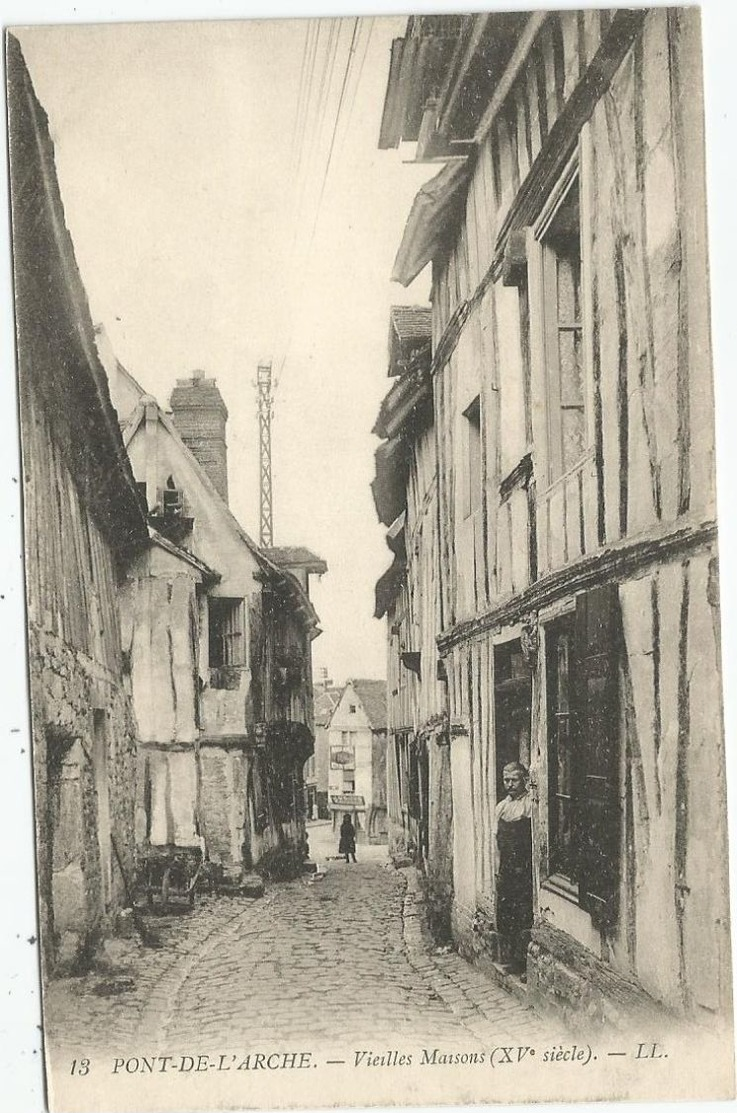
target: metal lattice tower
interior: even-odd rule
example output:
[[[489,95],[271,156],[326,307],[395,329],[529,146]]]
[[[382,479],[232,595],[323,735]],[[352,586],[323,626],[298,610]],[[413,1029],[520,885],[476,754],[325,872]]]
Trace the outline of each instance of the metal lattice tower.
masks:
[[[265,547],[273,547],[273,512],[272,489],[271,444],[271,422],[273,409],[272,390],[272,363],[258,365],[257,378],[259,430],[260,480],[260,546]]]

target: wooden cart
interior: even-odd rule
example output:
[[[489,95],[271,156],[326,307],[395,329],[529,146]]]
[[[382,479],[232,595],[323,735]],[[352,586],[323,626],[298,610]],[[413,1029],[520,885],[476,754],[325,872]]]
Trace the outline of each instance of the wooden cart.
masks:
[[[149,846],[141,856],[139,876],[146,893],[149,908],[154,906],[156,893],[159,895],[161,908],[167,908],[174,897],[186,900],[190,906],[194,907],[197,885],[203,871],[204,862],[202,848],[198,846],[178,846],[170,845]]]

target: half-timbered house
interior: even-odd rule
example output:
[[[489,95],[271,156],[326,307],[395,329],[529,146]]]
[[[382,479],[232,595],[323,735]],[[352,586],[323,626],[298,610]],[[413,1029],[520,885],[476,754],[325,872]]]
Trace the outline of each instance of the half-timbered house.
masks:
[[[40,936],[45,970],[79,970],[89,963],[101,938],[115,931],[120,913],[130,905],[135,872],[134,818],[136,770],[136,734],[129,669],[121,648],[119,594],[127,566],[148,544],[144,505],[137,491],[97,352],[89,308],[66,224],[47,118],[37,99],[17,39],[6,36],[10,146],[13,167],[12,220],[24,502],[26,602],[36,818]]]
[[[446,922],[452,883],[450,773],[444,684],[437,671],[438,601],[438,501],[431,365],[431,310],[424,306],[394,306],[390,315],[388,375],[394,383],[383,401],[373,432],[384,439],[376,452],[376,475],[372,486],[378,519],[389,528],[385,539],[394,559],[377,584],[375,618],[387,618],[387,712],[388,716],[387,795],[390,851],[397,859],[409,855],[426,869],[432,907],[439,915],[438,926]]]
[[[413,17],[393,48],[380,145],[416,142],[417,159],[439,161],[439,174],[420,191],[410,213],[392,277],[405,285],[432,263],[432,380],[439,531],[434,562],[439,632],[435,654],[447,679],[453,827],[452,925],[461,947],[475,955],[494,951],[495,897],[494,817],[504,763],[518,759],[530,768],[533,800],[534,925],[527,955],[528,993],[590,1020],[615,1016],[622,1003],[655,1000],[677,1013],[703,1020],[726,1015],[730,1006],[725,773],[721,715],[712,378],[708,307],[700,37],[697,9],[651,9],[479,14],[465,18]],[[438,666],[422,654],[422,680]]]
[[[259,549],[229,510],[225,404],[215,381],[199,373],[178,382],[172,394],[171,413],[166,413],[117,360],[103,330],[98,328],[97,340],[123,427],[123,438],[147,508],[153,543],[128,571],[122,592],[123,643],[130,665],[140,736],[138,811],[138,839],[140,847],[201,845],[210,861],[236,882],[244,870],[295,872],[306,855],[303,767],[314,746],[311,645],[320,628],[309,594],[309,575],[324,573],[326,564],[304,548]]]

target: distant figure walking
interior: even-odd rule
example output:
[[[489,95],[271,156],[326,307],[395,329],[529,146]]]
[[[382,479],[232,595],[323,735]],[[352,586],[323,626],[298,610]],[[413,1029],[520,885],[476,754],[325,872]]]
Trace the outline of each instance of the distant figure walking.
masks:
[[[356,864],[356,857],[355,853],[356,845],[356,832],[349,814],[345,814],[343,820],[340,831],[339,853],[345,856],[346,863],[352,862]]]

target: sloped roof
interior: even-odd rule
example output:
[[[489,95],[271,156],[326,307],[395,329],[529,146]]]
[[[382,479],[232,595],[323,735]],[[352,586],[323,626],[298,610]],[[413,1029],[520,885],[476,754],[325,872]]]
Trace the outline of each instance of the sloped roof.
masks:
[[[375,606],[374,617],[381,620],[389,611],[400,591],[406,574],[406,562],[399,557],[395,556],[393,562],[377,581],[375,588]]]
[[[327,726],[332,714],[340,699],[343,688],[332,686],[326,687],[317,684],[314,688],[314,718],[316,726]]]
[[[390,439],[401,433],[412,442],[432,420],[433,410],[432,382],[429,372],[429,358],[428,368],[418,365],[414,371],[407,373],[395,381],[392,387],[382,401],[377,418],[372,430],[374,434],[383,438]]]
[[[501,11],[457,16],[410,17],[404,36],[393,40],[379,139],[379,149],[397,148],[401,142],[418,142],[417,158],[421,157],[421,150],[433,151],[433,134],[440,140],[440,151],[449,149],[449,143],[472,139],[483,112],[499,84],[530,13]],[[426,116],[431,113],[429,133],[424,135]]]
[[[99,528],[115,551],[123,557],[143,548],[148,542],[144,504],[137,489],[110,396],[107,379],[97,352],[90,310],[65,215],[47,114],[38,100],[19,42],[11,33],[6,35],[6,55],[13,261],[20,381],[32,385],[52,428],[52,434]]]
[[[429,306],[411,305],[392,306],[390,313],[390,321],[388,343],[388,377],[402,376],[420,368],[429,370],[432,356],[432,312]]]
[[[428,100],[437,90],[439,78],[444,75],[454,50],[465,16],[409,16],[405,37],[393,39],[391,50],[390,67],[380,129],[379,149],[397,148],[402,141],[414,141],[418,138],[424,108]]]
[[[431,338],[432,322],[432,311],[430,306],[410,305],[396,305],[391,307],[390,314],[391,325],[401,341],[417,339],[424,340]]]
[[[189,564],[202,574],[203,582],[211,584],[221,581],[221,574],[210,567],[191,552],[176,544],[149,526],[149,534],[152,542],[173,555]]]
[[[385,681],[368,679],[357,679],[349,682],[359,698],[371,725],[374,730],[385,730],[387,726],[387,698]]]
[[[187,455],[190,465],[197,475],[202,485],[230,526],[237,534],[254,557],[264,574],[285,584],[300,605],[307,623],[314,631],[311,637],[317,636],[320,632],[318,615],[304,590],[296,577],[284,567],[280,567],[267,556],[248,535],[214,485],[208,474],[183,440],[175,426],[172,417],[163,410],[154,396],[146,394],[141,399],[123,432],[124,442],[127,449],[144,419],[146,405],[154,405],[160,422],[183,453]]]
[[[375,477],[370,484],[378,518],[382,524],[389,526],[407,506],[406,487],[410,450],[407,442],[399,435],[379,445],[375,453]]]
[[[123,413],[119,410],[119,401],[116,397],[116,380],[118,376],[128,387],[131,393],[136,399],[134,406],[146,392],[138,381],[119,360],[114,350],[105,326],[103,322],[94,323],[94,331],[95,343],[99,358],[108,380],[108,384],[112,400],[118,414],[118,420],[122,429],[127,423],[133,410]]]
[[[420,188],[413,202],[393,268],[392,280],[407,287],[431,260],[444,254],[453,243],[463,212],[468,187],[475,160],[470,156],[466,159],[448,162],[438,174]]]
[[[327,565],[325,561],[310,550],[303,546],[281,546],[279,547],[263,547],[262,551],[270,561],[279,567],[288,568],[302,567],[317,574],[327,573]]]

